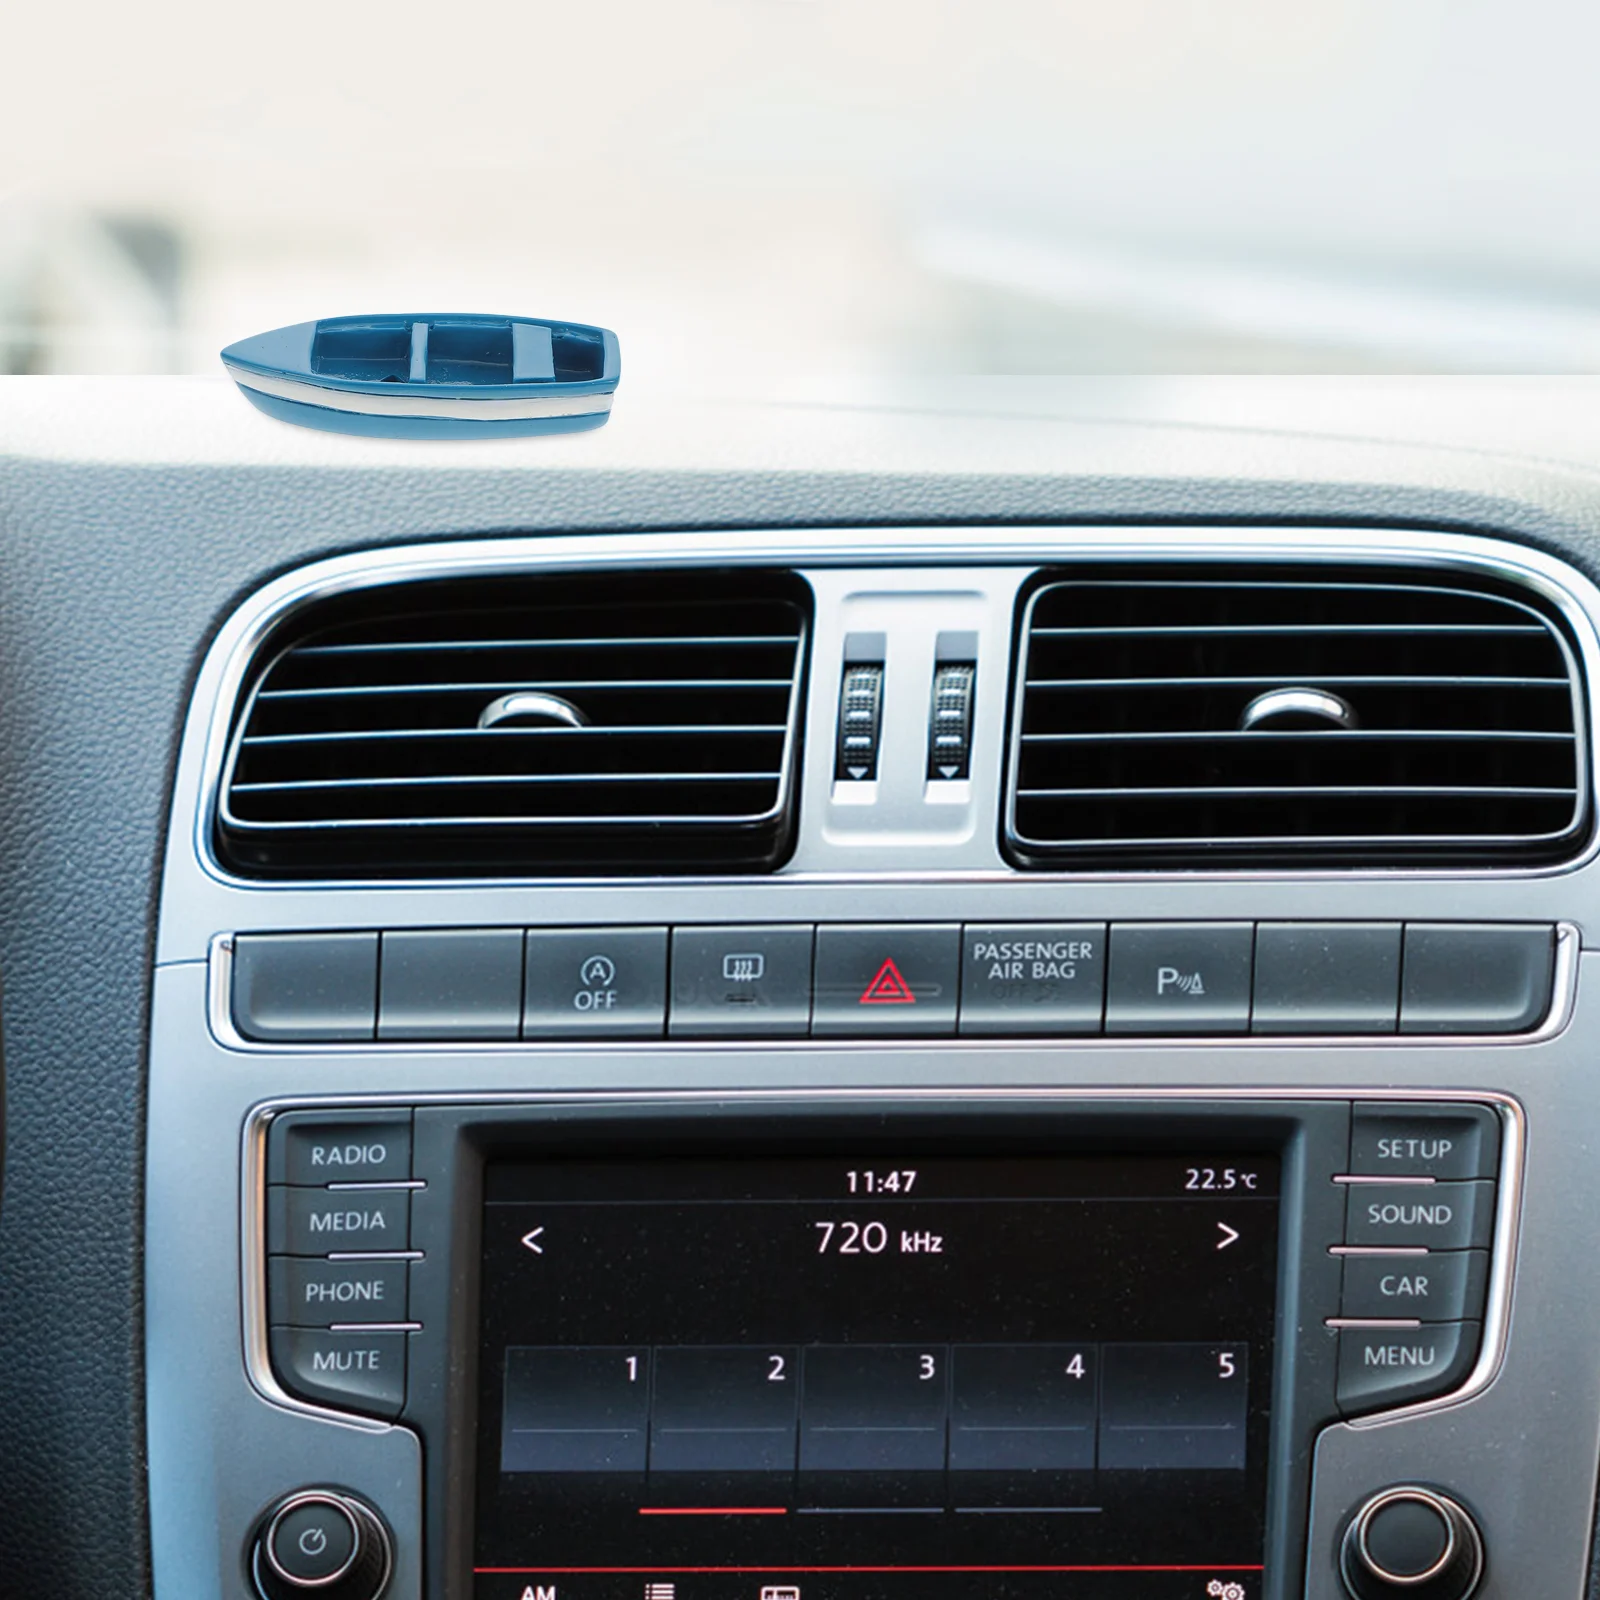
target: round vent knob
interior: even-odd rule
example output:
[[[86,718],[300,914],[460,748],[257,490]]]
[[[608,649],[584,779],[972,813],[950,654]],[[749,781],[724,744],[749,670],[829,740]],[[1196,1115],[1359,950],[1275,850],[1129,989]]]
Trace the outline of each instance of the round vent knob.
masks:
[[[262,1600],[305,1600],[314,1594],[328,1600],[378,1600],[388,1582],[394,1559],[389,1533],[375,1510],[357,1497],[334,1490],[310,1489],[289,1494],[269,1509],[259,1525],[251,1550],[251,1572]]]
[[[1341,1569],[1347,1589],[1356,1600],[1395,1600],[1403,1595],[1413,1600],[1467,1600],[1478,1587],[1484,1564],[1483,1540],[1472,1517],[1459,1503],[1440,1492],[1417,1486],[1396,1486],[1372,1496],[1360,1507],[1347,1529],[1341,1551]]]

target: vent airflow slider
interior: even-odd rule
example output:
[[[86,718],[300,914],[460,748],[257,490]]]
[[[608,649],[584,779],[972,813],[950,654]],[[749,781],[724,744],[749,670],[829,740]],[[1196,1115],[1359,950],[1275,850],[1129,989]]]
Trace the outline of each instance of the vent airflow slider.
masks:
[[[1588,818],[1583,699],[1575,658],[1561,625],[1533,593],[1453,574],[1381,569],[1223,568],[1214,565],[1083,571],[1036,588],[1026,606],[1012,738],[1007,842],[1017,863],[1034,868],[1203,867],[1234,863],[1404,866],[1457,861],[1506,866],[1557,859],[1575,850]]]
[[[229,751],[217,827],[219,853],[236,871],[286,877],[501,875],[771,869],[788,852],[794,808],[794,772],[809,606],[803,586],[785,574],[700,572],[403,583],[313,604],[292,616],[263,650]]]

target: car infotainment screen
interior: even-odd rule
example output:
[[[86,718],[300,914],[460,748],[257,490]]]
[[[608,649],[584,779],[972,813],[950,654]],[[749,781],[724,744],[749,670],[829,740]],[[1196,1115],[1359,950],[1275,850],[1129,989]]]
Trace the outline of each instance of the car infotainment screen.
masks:
[[[1278,1160],[1237,1154],[929,1157],[886,1148],[874,1156],[492,1162],[485,1175],[475,1573],[478,1600],[1045,1600],[1258,1600],[1262,1583],[1278,1234]]]

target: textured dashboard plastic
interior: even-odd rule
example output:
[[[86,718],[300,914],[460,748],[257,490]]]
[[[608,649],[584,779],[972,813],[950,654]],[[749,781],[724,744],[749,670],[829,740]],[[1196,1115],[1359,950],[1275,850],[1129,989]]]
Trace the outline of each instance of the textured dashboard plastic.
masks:
[[[637,389],[605,432],[577,438],[435,450],[295,432],[253,413],[224,381],[2,379],[0,399],[0,746],[7,754],[0,790],[0,970],[4,970],[11,1146],[0,1229],[0,1590],[86,1600],[148,1593],[139,1271],[145,1045],[156,885],[175,738],[200,652],[230,605],[274,571],[360,545],[504,530],[948,522],[1118,522],[1199,521],[1357,523],[1467,529],[1523,539],[1600,573],[1600,382],[1255,380],[1164,384],[984,384],[898,396],[881,405],[701,406]]]

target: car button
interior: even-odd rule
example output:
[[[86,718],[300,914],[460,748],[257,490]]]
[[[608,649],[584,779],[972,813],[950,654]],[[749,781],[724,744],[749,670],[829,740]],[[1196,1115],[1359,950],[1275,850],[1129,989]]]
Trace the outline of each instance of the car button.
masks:
[[[404,1323],[407,1311],[407,1262],[390,1260],[331,1261],[291,1257],[269,1257],[268,1269],[270,1320],[274,1325],[319,1328],[341,1325]]]
[[[1448,1392],[1464,1380],[1477,1358],[1480,1325],[1476,1322],[1439,1323],[1415,1329],[1381,1328],[1345,1328],[1340,1330],[1336,1402],[1346,1415],[1390,1407]]]
[[[1529,1031],[1543,1020],[1551,1006],[1554,943],[1552,928],[1538,925],[1412,924],[1406,926],[1400,1024],[1401,1033],[1497,1034]]]
[[[1104,1004],[1106,927],[1105,923],[1064,925],[968,925],[963,929],[961,993],[959,1031],[965,1034],[1037,1034],[1097,1032],[1101,1030]]]
[[[270,1330],[270,1350],[273,1369],[285,1391],[301,1399],[382,1418],[396,1418],[405,1405],[407,1334],[393,1331],[349,1332],[280,1327]]]
[[[409,1189],[336,1190],[274,1186],[268,1190],[268,1251],[274,1255],[324,1256],[335,1253],[405,1251],[409,1245]]]
[[[523,934],[521,930],[462,930],[384,933],[382,940],[378,1037],[385,1040],[516,1039],[520,1029],[523,986]]]
[[[1394,1033],[1397,1023],[1400,976],[1401,924],[1261,923],[1256,932],[1252,1031],[1260,1033],[1303,1034],[1359,1034]]]
[[[1487,1247],[1492,1233],[1495,1185],[1486,1181],[1423,1184],[1352,1183],[1348,1185],[1346,1243],[1355,1246],[1422,1247],[1434,1250],[1458,1250]]]
[[[374,1039],[377,1003],[378,936],[375,932],[283,935],[238,935],[233,948],[231,1013],[238,1032],[248,1039],[270,1042],[323,1042],[366,1041]]]
[[[1114,924],[1111,929],[1106,1018],[1107,1033],[1248,1033],[1250,1024],[1253,925],[1249,923],[1194,923],[1186,924]]]
[[[882,926],[854,925],[819,927],[817,935],[812,1033],[816,1035],[949,1035],[955,1032],[961,943],[958,925],[895,924]]]
[[[813,929],[809,925],[780,927],[690,927],[674,929],[672,945],[672,996],[668,1032],[675,1036],[804,1036],[810,1029]]]
[[[1345,1255],[1341,1315],[1350,1318],[1416,1319],[1425,1322],[1443,1322],[1482,1317],[1487,1285],[1488,1255],[1483,1249],[1418,1255]]]
[[[528,931],[526,954],[526,982],[523,1033],[524,1038],[659,1037],[664,1033],[666,1010],[667,929],[663,928],[598,928],[590,930]]]
[[[411,1178],[411,1112],[403,1109],[393,1111],[333,1112],[290,1112],[273,1119],[268,1136],[268,1182],[304,1185],[389,1182]]]
[[[1499,1120],[1494,1112],[1486,1106],[1432,1107],[1396,1105],[1357,1106],[1353,1115],[1350,1172],[1370,1176],[1422,1176],[1455,1180],[1492,1177],[1498,1168]]]

